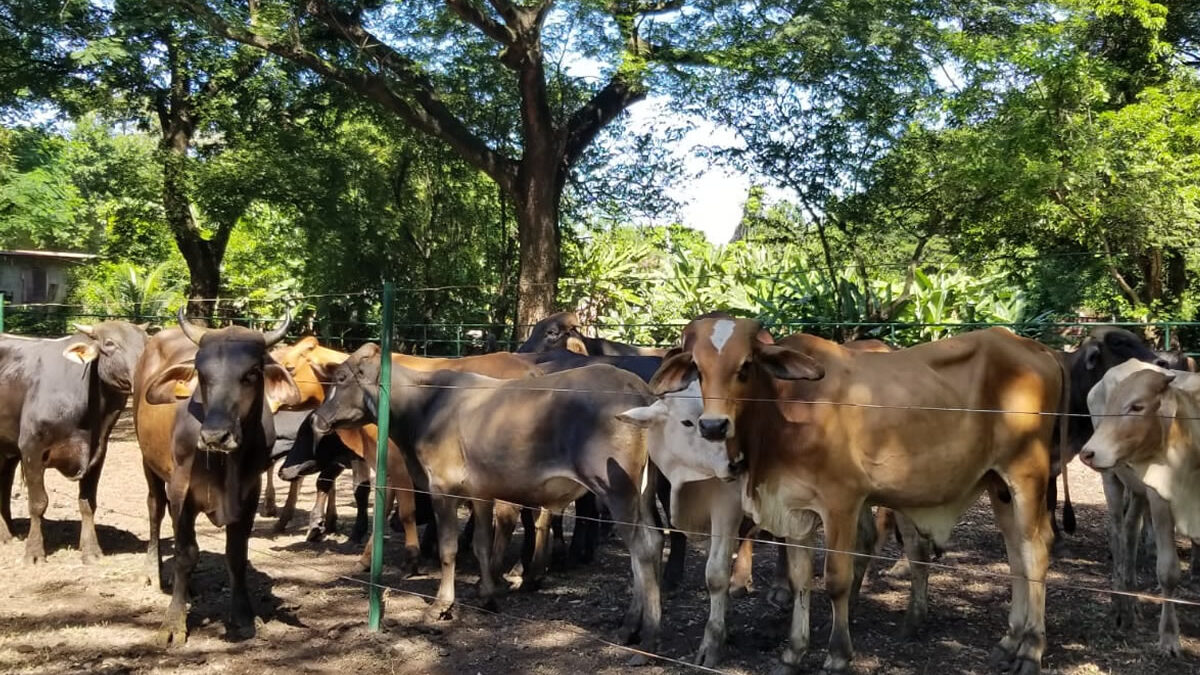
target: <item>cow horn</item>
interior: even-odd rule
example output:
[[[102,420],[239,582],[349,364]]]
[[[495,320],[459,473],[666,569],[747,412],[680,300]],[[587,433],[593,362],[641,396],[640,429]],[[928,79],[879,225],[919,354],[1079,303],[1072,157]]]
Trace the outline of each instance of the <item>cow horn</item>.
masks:
[[[76,330],[89,336],[94,336],[94,326],[87,324],[74,323],[73,325]]]
[[[195,325],[189,321],[186,315],[186,304],[179,308],[177,316],[180,327],[183,333],[194,343],[199,345],[201,340],[207,329],[203,327]]]
[[[268,348],[283,340],[291,323],[291,319],[290,310],[286,310],[285,315],[282,321],[273,331],[264,334],[265,343]]]

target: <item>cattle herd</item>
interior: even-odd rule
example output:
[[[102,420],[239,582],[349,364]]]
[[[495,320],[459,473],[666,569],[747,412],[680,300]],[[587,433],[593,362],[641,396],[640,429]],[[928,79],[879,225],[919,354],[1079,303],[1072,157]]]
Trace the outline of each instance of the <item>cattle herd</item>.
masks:
[[[1063,473],[1062,531],[1075,530],[1065,472],[1072,457],[1102,474],[1109,513],[1114,589],[1131,592],[1142,526],[1153,538],[1162,595],[1173,598],[1181,576],[1175,535],[1200,539],[1200,378],[1179,355],[1152,352],[1134,333],[1098,326],[1076,349],[1062,353],[998,327],[899,350],[872,339],[839,344],[803,333],[776,339],[757,322],[715,313],[693,319],[669,352],[583,336],[573,313],[561,313],[540,322],[517,352],[444,359],[392,354],[386,511],[405,538],[404,567],[429,554],[441,562],[441,582],[427,619],[448,618],[455,604],[455,560],[461,536],[480,563],[479,600],[494,607],[507,543],[519,522],[525,529],[521,585],[535,589],[562,534],[561,513],[574,502],[577,517],[569,555],[585,563],[595,554],[601,521],[610,522],[629,552],[632,592],[619,637],[652,654],[660,635],[660,588],[680,583],[687,533],[711,536],[705,573],[711,609],[694,662],[712,668],[721,658],[728,598],[749,586],[753,539],[779,542],[774,595],[792,600],[791,628],[777,668],[792,673],[809,647],[809,617],[816,537],[823,535],[825,593],[833,605],[825,670],[846,672],[853,656],[849,617],[873,551],[894,531],[910,564],[911,591],[902,631],[915,632],[927,614],[928,562],[966,509],[986,492],[1007,550],[1012,588],[1008,625],[993,654],[997,671],[1039,673],[1045,646],[1046,575],[1059,534],[1056,480]],[[144,326],[106,320],[58,340],[0,337],[0,543],[12,540],[11,493],[18,464],[26,481],[30,519],[25,562],[43,562],[44,469],[52,467],[79,483],[80,550],[85,560],[102,555],[95,531],[96,490],[110,432],[130,397],[148,490],[147,580],[172,594],[158,637],[163,644],[187,640],[188,583],[199,557],[194,521],[201,513],[226,531],[231,636],[253,634],[256,616],[246,585],[248,541],[260,498],[262,475],[269,474],[264,514],[275,508],[271,466],[282,457],[279,477],[292,483],[278,526],[293,516],[300,477],[317,473],[318,500],[310,515],[309,538],[318,538],[334,528],[332,481],[347,466],[355,473],[357,511],[352,538],[365,539],[368,488],[375,455],[382,351],[371,343],[348,355],[306,338],[283,345],[289,321],[266,333],[239,327],[201,328],[180,313],[177,325],[148,337]],[[1175,602],[1163,602],[1158,647],[1170,655],[1180,652]],[[158,531],[168,508],[174,533],[172,575],[163,574]],[[1118,624],[1134,621],[1133,596],[1113,595]],[[472,514],[462,535],[457,517],[465,504]],[[663,569],[664,531],[670,534],[670,555]],[[1192,575],[1200,568],[1193,544]]]

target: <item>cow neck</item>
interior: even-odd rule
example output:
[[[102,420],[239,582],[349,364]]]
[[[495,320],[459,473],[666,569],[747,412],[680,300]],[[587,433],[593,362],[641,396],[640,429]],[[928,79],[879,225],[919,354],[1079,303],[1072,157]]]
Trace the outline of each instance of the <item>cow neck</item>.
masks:
[[[444,370],[424,372],[394,364],[391,379],[390,414],[391,428],[388,435],[399,445],[411,447],[411,442],[423,435],[429,422],[435,417],[431,414],[459,391],[453,387],[461,374]]]
[[[1200,490],[1196,489],[1200,482],[1200,448],[1197,444],[1200,440],[1195,434],[1200,416],[1200,406],[1193,383],[1193,391],[1182,390],[1175,385],[1169,386],[1164,394],[1164,402],[1169,397],[1175,406],[1174,416],[1170,423],[1163,452],[1149,462],[1140,462],[1131,466],[1146,486],[1152,488],[1163,498],[1170,502],[1177,532],[1189,537],[1200,537]]]
[[[1087,403],[1087,394],[1100,380],[1089,372],[1082,356],[1084,352],[1083,347],[1066,355],[1069,361],[1070,386],[1069,411],[1073,416],[1068,418],[1068,441],[1074,454],[1078,452],[1094,432],[1094,428]]]

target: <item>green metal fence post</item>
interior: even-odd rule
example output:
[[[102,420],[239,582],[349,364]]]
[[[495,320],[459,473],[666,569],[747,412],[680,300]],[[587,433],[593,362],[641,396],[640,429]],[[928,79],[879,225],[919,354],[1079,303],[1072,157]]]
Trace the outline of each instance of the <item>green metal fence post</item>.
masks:
[[[1164,339],[1163,350],[1171,350],[1171,331],[1172,323],[1167,321],[1164,325]]]
[[[381,583],[386,515],[384,506],[387,502],[386,488],[387,459],[390,417],[391,372],[391,350],[393,323],[393,303],[394,289],[392,283],[388,282],[383,286],[382,321],[380,336],[381,360],[379,375],[379,394],[377,404],[377,437],[375,483],[375,497],[371,556],[369,612],[369,630],[376,632],[380,631],[383,608]]]
[[[5,297],[3,293],[0,293],[0,333],[4,332],[5,314]]]

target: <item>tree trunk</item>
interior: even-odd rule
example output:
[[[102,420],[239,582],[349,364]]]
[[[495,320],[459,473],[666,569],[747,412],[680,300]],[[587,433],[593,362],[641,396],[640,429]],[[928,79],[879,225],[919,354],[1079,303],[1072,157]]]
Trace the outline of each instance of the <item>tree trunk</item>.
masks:
[[[518,226],[519,260],[516,333],[519,340],[527,338],[533,325],[553,312],[560,266],[560,254],[558,221],[562,182],[555,169],[540,172],[532,171],[518,179],[520,188],[514,198]]]
[[[179,249],[189,269],[188,312],[189,316],[209,318],[213,317],[220,288],[220,266],[223,258],[227,236],[222,229],[211,239],[205,239],[192,214],[192,206],[187,190],[186,170],[187,152],[191,142],[191,127],[185,119],[172,119],[164,130],[163,143],[163,202],[166,219]]]

